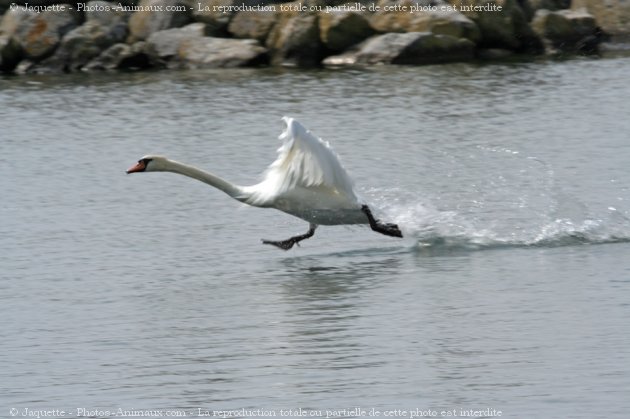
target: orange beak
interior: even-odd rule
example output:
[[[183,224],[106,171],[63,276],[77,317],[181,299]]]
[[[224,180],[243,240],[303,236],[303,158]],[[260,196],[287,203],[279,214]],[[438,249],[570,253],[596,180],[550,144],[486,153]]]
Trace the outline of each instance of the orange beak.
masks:
[[[144,171],[146,168],[145,162],[141,160],[136,164],[130,168],[126,171],[127,174]]]

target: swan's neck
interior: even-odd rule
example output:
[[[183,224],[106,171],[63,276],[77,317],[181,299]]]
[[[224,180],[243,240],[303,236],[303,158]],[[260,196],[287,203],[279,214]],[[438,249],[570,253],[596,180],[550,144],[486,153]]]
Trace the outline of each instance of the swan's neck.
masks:
[[[224,192],[231,197],[240,201],[245,201],[248,197],[243,187],[231,183],[211,173],[202,170],[195,167],[171,160],[167,160],[167,162],[161,170],[179,174],[193,178],[210,185]]]

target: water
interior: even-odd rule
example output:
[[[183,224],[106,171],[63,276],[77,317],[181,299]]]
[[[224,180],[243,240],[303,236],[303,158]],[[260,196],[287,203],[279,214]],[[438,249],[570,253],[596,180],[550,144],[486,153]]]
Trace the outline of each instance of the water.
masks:
[[[463,414],[472,410],[501,411],[502,417],[587,418],[627,417],[630,406],[630,261],[630,170],[627,69],[629,58],[478,66],[469,64],[410,68],[298,72],[257,71],[169,72],[88,76],[0,78],[1,127],[0,132],[0,303],[0,417],[54,409],[68,411],[56,417],[113,417],[118,408],[138,413],[145,409],[171,410],[193,417],[233,409],[243,417],[270,414],[345,415],[398,413]],[[158,153],[208,169],[239,184],[251,184],[274,158],[284,114],[295,117],[332,144],[379,217],[400,223],[406,239],[385,238],[364,227],[323,227],[300,247],[287,252],[260,244],[260,239],[283,239],[306,231],[308,224],[278,211],[248,208],[201,183],[172,174],[125,175],[124,170],[145,154]]]

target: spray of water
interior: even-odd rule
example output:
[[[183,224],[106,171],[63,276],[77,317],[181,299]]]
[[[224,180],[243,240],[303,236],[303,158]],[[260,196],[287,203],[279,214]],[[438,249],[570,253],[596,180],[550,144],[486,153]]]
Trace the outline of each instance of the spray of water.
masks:
[[[411,238],[419,248],[453,248],[476,249],[504,247],[550,247],[574,245],[630,242],[630,216],[628,212],[611,206],[600,205],[590,207],[578,195],[566,190],[561,179],[557,179],[554,170],[541,160],[531,157],[524,157],[511,150],[480,148],[471,162],[458,160],[458,172],[446,176],[433,178],[433,184],[423,185],[423,190],[412,192],[413,187],[394,189],[370,189],[362,192],[387,219],[398,223],[406,238]],[[497,153],[502,158],[496,167],[487,167]],[[459,184],[467,186],[457,188]]]

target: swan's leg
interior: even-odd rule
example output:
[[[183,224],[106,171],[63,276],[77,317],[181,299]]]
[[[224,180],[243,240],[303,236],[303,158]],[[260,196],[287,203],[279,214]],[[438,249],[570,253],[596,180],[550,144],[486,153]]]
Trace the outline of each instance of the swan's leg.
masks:
[[[292,248],[294,244],[298,244],[299,247],[299,242],[305,239],[309,238],[313,236],[317,227],[316,224],[311,223],[308,231],[304,234],[292,237],[286,240],[280,241],[262,240],[263,244],[268,244],[273,245],[280,248],[284,250],[288,250]]]
[[[366,215],[368,219],[371,229],[382,234],[395,237],[403,237],[401,232],[399,228],[396,224],[390,223],[383,223],[380,221],[375,219],[367,205],[362,205],[361,209]]]

